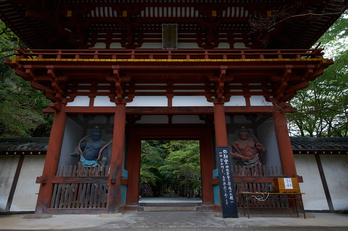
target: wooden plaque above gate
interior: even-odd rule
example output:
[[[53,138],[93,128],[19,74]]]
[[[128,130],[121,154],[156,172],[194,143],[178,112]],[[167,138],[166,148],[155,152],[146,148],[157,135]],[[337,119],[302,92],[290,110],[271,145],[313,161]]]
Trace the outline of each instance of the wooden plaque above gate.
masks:
[[[178,47],[177,42],[178,34],[177,30],[178,25],[176,24],[162,24],[162,48],[165,49],[177,49]]]

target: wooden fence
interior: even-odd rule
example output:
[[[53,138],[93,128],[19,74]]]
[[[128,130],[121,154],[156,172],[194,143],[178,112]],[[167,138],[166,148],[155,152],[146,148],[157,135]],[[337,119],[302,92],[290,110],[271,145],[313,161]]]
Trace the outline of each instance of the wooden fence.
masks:
[[[250,208],[289,208],[289,202],[286,196],[269,196],[267,192],[274,192],[273,179],[285,177],[281,166],[277,166],[259,165],[251,167],[247,167],[235,165],[232,169],[234,178],[236,197],[238,207],[243,207],[243,201],[240,192],[263,192],[264,195],[256,197],[252,197],[249,201]]]
[[[281,166],[277,166],[259,165],[251,167],[247,167],[235,165],[232,169],[233,173],[233,176],[246,176],[265,177],[283,177],[283,172]]]
[[[249,207],[252,208],[289,208],[289,204],[288,197],[285,195],[271,195],[273,196],[268,195],[268,192],[274,192],[274,188],[273,183],[265,182],[264,183],[260,182],[256,183],[257,182],[250,182],[248,183],[235,183],[236,197],[237,203],[237,207],[243,207],[243,200],[240,194],[240,192],[260,192],[264,193],[263,195],[259,196],[254,196],[249,199]]]
[[[86,168],[79,164],[77,166],[59,167],[56,176],[50,206],[51,209],[95,209],[106,208],[108,174],[109,166],[104,166],[90,167]]]

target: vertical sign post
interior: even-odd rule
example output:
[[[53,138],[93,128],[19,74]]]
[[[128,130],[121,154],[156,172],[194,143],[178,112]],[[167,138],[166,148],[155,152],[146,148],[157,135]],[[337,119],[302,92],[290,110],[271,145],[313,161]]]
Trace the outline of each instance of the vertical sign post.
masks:
[[[222,209],[222,213],[223,217],[233,217],[238,218],[237,202],[236,201],[235,192],[232,173],[231,161],[227,145],[226,147],[216,147],[216,155],[217,161],[216,161],[219,174],[220,194],[221,203]]]
[[[177,33],[178,25],[176,24],[162,24],[162,48],[165,49],[177,49],[178,47],[177,43],[178,37],[178,31]]]

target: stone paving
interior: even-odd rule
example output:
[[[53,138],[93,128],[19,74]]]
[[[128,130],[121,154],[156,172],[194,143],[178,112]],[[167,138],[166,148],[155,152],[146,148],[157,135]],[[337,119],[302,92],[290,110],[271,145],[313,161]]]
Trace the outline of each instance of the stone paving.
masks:
[[[241,230],[246,231],[251,230],[255,231],[288,230],[297,230],[301,231],[308,230],[348,230],[348,215],[336,213],[308,213],[307,218],[288,216],[282,217],[278,216],[268,217],[252,216],[249,218],[242,216],[239,218],[222,218],[220,212],[132,212],[134,211],[115,214],[85,215],[40,215],[32,214],[0,215],[0,230],[96,230],[180,230],[184,231],[189,230]]]

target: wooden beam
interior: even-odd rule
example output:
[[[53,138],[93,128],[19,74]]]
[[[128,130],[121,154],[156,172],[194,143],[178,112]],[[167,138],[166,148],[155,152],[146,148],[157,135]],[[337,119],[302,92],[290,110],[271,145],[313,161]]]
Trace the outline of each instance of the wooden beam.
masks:
[[[55,177],[52,179],[52,183],[108,183],[108,177]],[[42,183],[40,179],[38,179],[36,183]]]
[[[13,181],[11,187],[11,188],[8,199],[6,204],[5,211],[5,212],[9,212],[11,207],[14,196],[18,182],[21,170],[23,165],[25,155],[20,155],[16,170]]]
[[[330,211],[334,211],[334,208],[329,189],[326,179],[325,175],[321,161],[319,154],[316,154],[314,155],[315,157],[318,169],[320,176],[320,177],[323,187],[327,201],[328,205]]]

